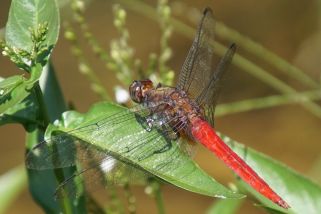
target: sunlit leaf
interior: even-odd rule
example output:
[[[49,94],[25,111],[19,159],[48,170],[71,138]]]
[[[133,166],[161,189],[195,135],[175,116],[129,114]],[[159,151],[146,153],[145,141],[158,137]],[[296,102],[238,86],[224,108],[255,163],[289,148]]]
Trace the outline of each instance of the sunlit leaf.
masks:
[[[11,46],[30,52],[32,51],[33,43],[31,37],[31,30],[34,30],[38,28],[40,24],[48,23],[49,30],[45,42],[49,48],[50,47],[54,46],[58,38],[59,30],[59,13],[57,5],[55,0],[12,0],[11,3],[8,20],[6,27],[5,35],[6,43]]]
[[[41,72],[42,68],[40,65],[38,65],[32,68],[32,76],[27,80],[22,76],[17,75],[17,76],[8,77],[8,78],[1,81],[0,84],[0,115],[6,113],[7,109],[14,108],[9,111],[14,112],[16,111],[13,109],[20,108],[16,106],[14,106],[26,98],[31,92],[31,90],[34,85],[38,80],[40,77]]]
[[[15,104],[11,107],[6,110],[0,117],[0,125],[2,125],[10,123],[17,123],[25,125],[28,123],[35,123],[37,115],[38,107],[36,104],[34,95],[30,93],[30,95],[26,97],[23,101]]]
[[[128,164],[157,177],[169,183],[187,190],[201,194],[215,197],[230,198],[240,198],[242,195],[234,193],[217,182],[198,167],[198,165],[184,153],[180,151],[179,147],[176,143],[165,138],[162,133],[155,129],[148,131],[138,122],[139,118],[133,113],[124,108],[108,103],[101,103],[95,105],[88,113],[81,115],[71,112],[64,114],[63,125],[68,128],[59,127],[61,131],[68,132],[68,135],[81,139],[82,143],[90,145],[97,150],[102,151],[122,162]],[[41,150],[35,149],[34,152],[37,156],[33,158],[27,159],[27,166],[38,169],[42,169],[67,166],[71,164],[73,155],[67,150],[67,146],[62,146],[66,141],[62,135],[51,139],[63,150],[53,154],[48,154],[46,150]],[[52,164],[53,155],[60,155],[59,159],[57,158]],[[65,156],[71,155],[70,158]]]
[[[25,80],[22,76],[16,75],[3,80],[0,83],[0,113],[3,113],[8,109],[12,107],[16,104],[22,100],[29,94],[25,89],[26,85],[26,81]]]

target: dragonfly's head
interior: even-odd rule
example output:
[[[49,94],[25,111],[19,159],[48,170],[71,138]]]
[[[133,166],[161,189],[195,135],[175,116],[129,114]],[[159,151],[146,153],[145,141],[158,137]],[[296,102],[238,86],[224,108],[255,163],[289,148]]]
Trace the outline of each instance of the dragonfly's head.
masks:
[[[152,81],[147,79],[147,80],[136,81],[136,79],[129,87],[129,92],[132,100],[137,103],[141,103],[146,94],[146,92],[153,88],[153,83]]]

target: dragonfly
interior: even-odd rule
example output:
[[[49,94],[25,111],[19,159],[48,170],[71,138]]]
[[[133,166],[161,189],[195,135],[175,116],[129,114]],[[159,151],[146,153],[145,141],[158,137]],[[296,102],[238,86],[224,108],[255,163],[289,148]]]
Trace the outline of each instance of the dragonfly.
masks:
[[[185,137],[204,146],[217,157],[221,160],[241,178],[258,192],[276,204],[286,209],[291,208],[258,174],[219,137],[214,128],[214,118],[215,108],[218,98],[221,81],[228,68],[236,51],[236,45],[232,44],[216,66],[213,60],[213,48],[215,20],[211,9],[207,7],[204,11],[191,47],[184,62],[178,78],[176,87],[166,86],[159,83],[155,87],[151,80],[147,79],[133,82],[129,87],[129,93],[132,101],[139,104],[126,111],[107,116],[94,124],[85,125],[69,132],[90,132],[99,135],[109,132],[109,137],[115,137],[113,133],[117,128],[126,123],[126,112],[135,113],[138,122],[142,123],[147,131],[158,130],[168,139],[175,140]],[[109,170],[115,163],[114,157],[101,151],[93,152],[88,144],[80,149],[75,149],[73,145],[67,138],[69,133],[56,136],[50,140],[46,140],[38,144],[27,153],[26,162],[27,167],[37,169],[58,168],[75,165],[75,160],[84,159],[90,157],[90,162],[95,162],[98,158],[100,167]],[[142,141],[141,145],[147,142],[153,142],[157,148],[153,151],[148,151],[139,154],[142,161],[147,154],[161,153],[164,148],[158,145],[157,138],[148,137]],[[58,188],[64,188],[69,185],[71,178],[90,171],[91,167],[82,166],[82,170],[64,181]],[[63,145],[63,153],[48,148],[52,144]],[[41,160],[35,163],[34,154],[43,154]],[[190,146],[182,147],[186,153],[190,153]],[[105,130],[106,124],[114,124],[112,128]],[[91,179],[99,179],[100,174],[95,174]],[[130,151],[129,146],[125,146],[124,150]],[[136,148],[130,148],[133,155]],[[170,162],[163,165],[170,165]]]

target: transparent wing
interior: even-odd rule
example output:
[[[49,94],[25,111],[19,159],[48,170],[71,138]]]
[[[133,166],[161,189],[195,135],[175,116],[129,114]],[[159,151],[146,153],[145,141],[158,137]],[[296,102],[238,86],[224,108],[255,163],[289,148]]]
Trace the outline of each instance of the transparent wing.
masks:
[[[86,190],[92,191],[102,186],[121,184],[125,182],[132,183],[136,183],[151,175],[144,170],[140,165],[135,163],[143,162],[148,165],[149,160],[156,157],[160,159],[155,162],[150,164],[153,171],[158,172],[175,170],[181,165],[183,165],[177,157],[179,146],[173,148],[172,137],[175,133],[172,129],[168,129],[168,123],[163,127],[156,127],[150,131],[141,130],[137,132],[133,131],[127,134],[128,130],[133,129],[130,124],[138,121],[143,127],[146,118],[150,113],[148,109],[139,106],[133,109],[121,111],[89,125],[85,125],[65,133],[58,133],[49,140],[43,141],[32,149],[27,155],[26,160],[26,164],[28,168],[43,170],[43,169],[60,168],[76,165],[79,170],[59,185],[55,194],[57,198],[66,195],[73,197],[78,197],[83,190],[79,188],[78,184],[84,182],[86,186]],[[111,139],[112,142],[108,147],[94,143],[98,139]],[[84,135],[90,136],[90,140],[83,141],[80,137]],[[171,153],[164,158],[161,154],[168,151]],[[183,149],[183,153],[189,151]],[[108,140],[103,143],[109,144]]]
[[[203,16],[198,27],[197,32],[191,47],[183,65],[178,79],[177,88],[183,90],[188,93],[191,98],[195,98],[199,96],[201,92],[208,84],[212,71],[212,64],[213,52],[212,41],[214,41],[214,28],[215,22],[213,14],[211,8],[206,8],[203,13]]]
[[[204,115],[208,122],[213,126],[214,126],[214,120],[215,106],[216,106],[219,95],[219,90],[221,86],[220,84],[222,79],[228,68],[231,63],[231,62],[236,50],[236,45],[232,44],[229,48],[216,67],[212,69],[213,71],[211,75],[210,80],[208,84],[202,91],[198,97],[196,98],[196,102],[204,106],[204,111],[205,109]]]
[[[83,135],[87,135],[90,133],[102,131],[109,132],[113,131],[113,127],[121,126],[127,122],[131,119],[128,115],[134,112],[140,115],[140,117],[144,117],[150,114],[149,110],[140,106],[133,107],[134,108],[119,112],[113,115],[108,115],[100,120],[80,127],[67,132],[58,131],[52,134],[50,139],[45,140],[41,142],[34,147],[27,153],[25,163],[28,168],[32,169],[43,170],[48,169],[68,167],[73,166],[77,164],[77,160],[82,160],[88,158],[87,152],[77,153],[77,145],[75,144],[76,138],[71,136]],[[89,152],[92,147],[90,143],[85,144],[87,145],[82,145],[82,150]],[[83,147],[87,147],[86,149]]]
[[[61,198],[67,195],[68,197],[72,198],[76,198],[82,195],[83,191],[92,192],[101,189],[108,188],[109,186],[130,184],[133,185],[143,185],[149,177],[152,177],[152,175],[148,173],[114,158],[102,151],[90,150],[91,152],[86,151],[88,148],[78,149],[78,153],[84,152],[88,157],[84,159],[77,164],[78,170],[74,174],[67,178],[63,182],[59,184],[54,194],[56,198]],[[85,143],[79,141],[79,147],[81,148]],[[85,189],[78,187],[84,184]]]

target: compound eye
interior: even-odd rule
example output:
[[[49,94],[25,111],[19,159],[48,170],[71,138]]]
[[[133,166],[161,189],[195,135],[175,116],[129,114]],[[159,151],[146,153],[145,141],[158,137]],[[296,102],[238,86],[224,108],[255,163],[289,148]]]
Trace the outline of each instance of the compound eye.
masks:
[[[140,81],[133,81],[133,83],[129,86],[129,90],[130,96],[133,101],[137,103],[141,103],[142,101],[142,85]]]

